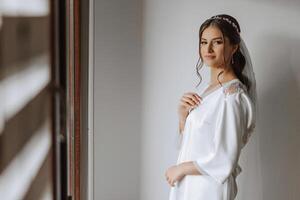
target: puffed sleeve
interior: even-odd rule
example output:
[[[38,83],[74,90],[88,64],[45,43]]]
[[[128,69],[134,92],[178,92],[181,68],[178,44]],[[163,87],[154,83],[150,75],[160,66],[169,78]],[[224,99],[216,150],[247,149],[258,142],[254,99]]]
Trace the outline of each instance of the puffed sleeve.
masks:
[[[243,112],[241,100],[241,93],[237,92],[238,93],[231,94],[225,97],[221,101],[220,107],[217,116],[214,132],[213,145],[214,149],[209,156],[200,157],[193,161],[194,164],[201,174],[209,175],[213,178],[218,182],[223,184],[230,175],[235,168],[237,164],[239,155],[240,154],[241,140],[244,131]]]

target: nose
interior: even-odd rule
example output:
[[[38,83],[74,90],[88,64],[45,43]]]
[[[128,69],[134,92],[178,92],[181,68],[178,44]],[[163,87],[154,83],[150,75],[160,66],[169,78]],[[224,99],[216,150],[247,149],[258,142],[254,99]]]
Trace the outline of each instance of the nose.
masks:
[[[207,46],[207,52],[209,53],[213,52],[212,44],[210,42]]]

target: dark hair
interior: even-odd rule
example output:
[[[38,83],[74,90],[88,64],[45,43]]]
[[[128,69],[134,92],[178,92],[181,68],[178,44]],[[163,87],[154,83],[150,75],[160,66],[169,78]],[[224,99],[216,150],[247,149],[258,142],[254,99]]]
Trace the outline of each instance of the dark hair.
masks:
[[[229,40],[230,44],[234,45],[239,44],[241,40],[240,35],[240,28],[239,24],[235,18],[229,15],[225,14],[219,14],[221,15],[216,15],[208,19],[200,26],[199,33],[199,54],[200,56],[197,63],[196,68],[196,72],[200,79],[200,81],[197,85],[196,88],[201,83],[202,79],[200,72],[199,72],[203,65],[201,52],[200,47],[201,49],[201,39],[203,31],[210,26],[214,26],[218,28],[222,33],[224,40],[226,36]],[[244,75],[243,76],[242,72],[245,66],[246,62],[244,55],[242,54],[240,50],[240,46],[238,46],[238,48],[233,55],[233,62],[232,67],[235,74],[238,78],[246,87],[249,92],[250,84],[249,78]],[[227,21],[223,19],[217,18],[219,17],[228,19],[236,25],[236,27],[235,27]],[[220,81],[219,82],[219,77],[223,72],[223,71],[218,74],[218,82],[222,85]],[[201,63],[199,64],[200,59],[201,59]]]

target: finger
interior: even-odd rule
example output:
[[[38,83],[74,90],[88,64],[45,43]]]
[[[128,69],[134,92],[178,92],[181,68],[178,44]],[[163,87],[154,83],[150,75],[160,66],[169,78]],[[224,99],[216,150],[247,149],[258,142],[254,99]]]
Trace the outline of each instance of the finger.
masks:
[[[183,97],[182,96],[181,101],[186,103],[190,106],[194,106],[195,104],[195,102],[191,99],[187,97]]]
[[[186,99],[182,100],[183,103],[187,103],[188,105],[184,107],[189,108],[193,108],[199,105],[200,103],[192,101],[191,99]]]
[[[199,101],[202,101],[202,97],[197,94],[195,94],[195,95]]]
[[[202,98],[196,93],[194,93],[193,96],[194,97],[196,101],[200,103],[202,100]]]
[[[197,94],[198,93],[192,92],[187,92],[189,93],[185,93],[184,96],[186,95],[189,96],[191,95],[194,96],[200,101],[202,100],[202,97]]]
[[[195,94],[197,93],[187,93],[182,96],[192,98],[196,97]]]
[[[189,94],[182,97],[193,99],[192,100],[197,104],[201,102],[201,99],[199,99],[196,93],[192,93],[194,94]]]
[[[186,97],[182,97],[182,100],[190,103],[192,105],[190,106],[198,105],[200,102],[195,98],[197,97],[192,98]]]
[[[192,96],[191,99],[196,103],[194,104],[199,104],[200,102],[200,101],[196,96]]]
[[[191,107],[191,105],[183,101],[182,102],[181,100],[180,105],[182,105],[187,108]]]
[[[175,181],[173,181],[171,185],[174,186],[175,186]]]

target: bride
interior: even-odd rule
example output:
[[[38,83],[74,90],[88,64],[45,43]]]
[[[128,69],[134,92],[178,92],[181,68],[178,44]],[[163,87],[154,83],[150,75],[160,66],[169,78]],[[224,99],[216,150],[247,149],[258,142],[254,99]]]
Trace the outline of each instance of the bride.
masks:
[[[181,145],[176,165],[170,167],[166,170],[165,177],[171,188],[168,200],[233,200],[237,194],[237,190],[236,176],[241,172],[241,168],[238,163],[241,150],[246,144],[255,127],[256,119],[256,83],[251,61],[248,51],[240,35],[240,27],[236,19],[229,15],[224,14],[214,16],[206,20],[201,26],[199,32],[199,51],[201,62],[200,66],[197,62],[197,74],[204,63],[210,67],[211,72],[210,83],[206,86],[201,94],[190,92],[185,93],[180,100],[178,109],[179,119],[179,133],[181,137]]]

